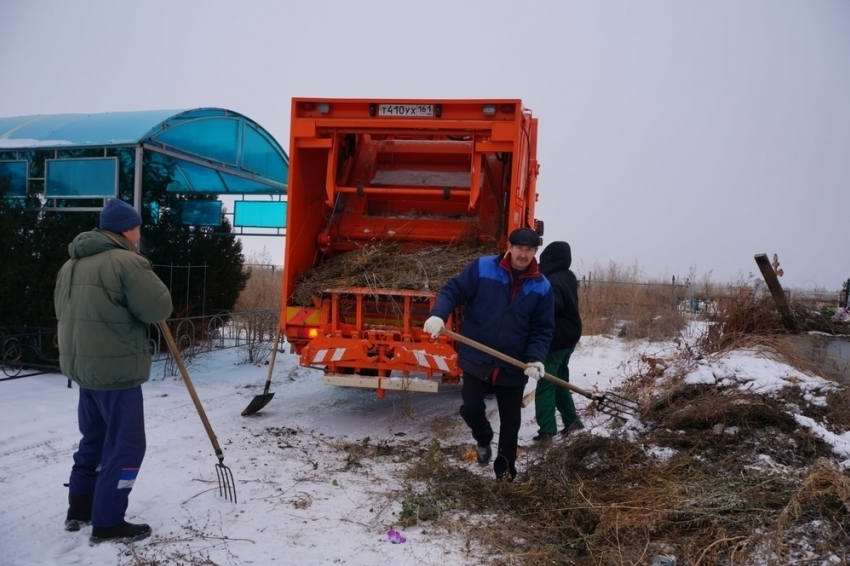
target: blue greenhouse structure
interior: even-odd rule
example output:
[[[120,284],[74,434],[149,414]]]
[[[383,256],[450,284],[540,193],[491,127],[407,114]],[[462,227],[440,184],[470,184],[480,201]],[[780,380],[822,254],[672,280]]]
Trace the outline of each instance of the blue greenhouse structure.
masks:
[[[220,108],[195,109],[25,116],[0,119],[0,177],[6,186],[5,198],[35,199],[42,211],[91,212],[99,211],[108,197],[117,197],[131,204],[141,213],[144,207],[154,222],[160,211],[149,208],[157,206],[155,202],[145,202],[146,183],[154,179],[170,193],[181,197],[179,215],[184,225],[219,226],[222,216],[222,202],[211,195],[235,196],[232,225],[241,230],[248,228],[275,229],[279,235],[284,227],[288,169],[288,157],[276,140],[260,125],[237,112]]]

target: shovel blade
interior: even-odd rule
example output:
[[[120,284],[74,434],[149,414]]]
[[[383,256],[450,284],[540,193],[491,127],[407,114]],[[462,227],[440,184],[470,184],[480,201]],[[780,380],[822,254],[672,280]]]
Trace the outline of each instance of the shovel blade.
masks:
[[[255,396],[246,408],[242,411],[241,416],[248,416],[256,413],[266,406],[272,399],[275,393],[273,392]]]

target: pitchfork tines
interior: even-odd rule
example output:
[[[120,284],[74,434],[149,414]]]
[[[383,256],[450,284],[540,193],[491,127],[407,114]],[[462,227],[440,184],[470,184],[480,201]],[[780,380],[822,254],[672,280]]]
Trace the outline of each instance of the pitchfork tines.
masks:
[[[616,393],[607,391],[601,394],[594,394],[591,398],[595,401],[597,410],[611,416],[623,418],[630,417],[634,418],[640,416],[640,408],[636,402]]]
[[[219,495],[237,504],[237,499],[235,491],[235,482],[230,468],[223,463],[223,453],[218,453],[219,463],[215,465],[219,488]]]

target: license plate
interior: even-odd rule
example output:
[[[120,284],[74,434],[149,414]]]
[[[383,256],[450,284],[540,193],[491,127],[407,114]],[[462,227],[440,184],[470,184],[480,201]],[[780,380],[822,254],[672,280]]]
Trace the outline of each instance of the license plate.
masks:
[[[407,117],[432,117],[434,113],[433,105],[417,105],[395,104],[379,104],[378,116]]]

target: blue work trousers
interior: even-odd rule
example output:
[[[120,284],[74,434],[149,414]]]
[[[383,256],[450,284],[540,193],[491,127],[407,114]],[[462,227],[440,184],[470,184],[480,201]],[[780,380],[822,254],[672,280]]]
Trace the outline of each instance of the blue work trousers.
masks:
[[[79,428],[82,435],[74,460],[69,487],[72,494],[93,495],[92,525],[96,527],[110,527],[123,523],[128,503],[128,498],[146,451],[143,399],[141,386],[128,389],[103,391],[80,388],[78,411]]]

